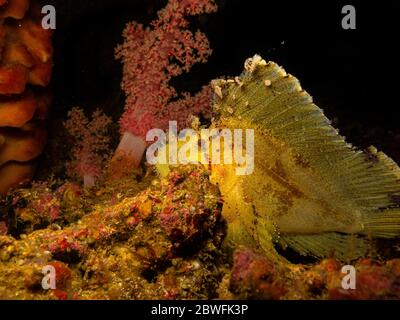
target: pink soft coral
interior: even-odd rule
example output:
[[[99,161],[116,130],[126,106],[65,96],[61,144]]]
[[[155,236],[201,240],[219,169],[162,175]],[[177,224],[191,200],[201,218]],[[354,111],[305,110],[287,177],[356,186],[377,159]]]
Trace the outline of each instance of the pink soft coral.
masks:
[[[172,78],[189,71],[194,64],[206,62],[212,51],[211,51],[207,37],[199,31],[194,33],[189,30],[188,16],[214,12],[217,8],[213,0],[169,0],[167,6],[158,13],[158,19],[152,22],[150,27],[146,28],[141,24],[134,22],[128,24],[123,34],[125,42],[116,48],[116,57],[123,62],[123,76],[122,87],[126,94],[126,101],[125,112],[120,119],[121,129],[123,136],[116,153],[128,154],[135,159],[134,163],[138,165],[146,147],[145,136],[149,130],[154,128],[167,129],[169,121],[177,121],[180,127],[184,126],[191,115],[210,116],[210,105],[211,91],[209,87],[205,87],[195,96],[185,93],[179,96],[174,88],[169,83]]]
[[[94,185],[95,181],[101,174],[104,161],[108,158],[108,151],[110,140],[108,130],[112,121],[111,119],[98,110],[93,113],[91,122],[86,116],[81,108],[73,108],[68,114],[68,120],[63,124],[68,132],[74,140],[74,146],[72,150],[72,160],[68,166],[68,175],[83,178],[85,187],[90,187]]]

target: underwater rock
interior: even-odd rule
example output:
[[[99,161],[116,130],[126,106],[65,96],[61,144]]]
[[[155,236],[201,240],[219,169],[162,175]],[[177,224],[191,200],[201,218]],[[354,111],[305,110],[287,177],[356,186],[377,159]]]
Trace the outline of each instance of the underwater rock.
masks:
[[[216,292],[222,273],[219,267],[222,255],[221,248],[225,234],[225,226],[220,215],[222,204],[218,189],[210,183],[208,173],[192,166],[181,166],[165,179],[154,181],[149,188],[131,197],[124,197],[111,206],[99,201],[93,208],[92,211],[77,221],[57,230],[51,226],[20,236],[19,240],[5,236],[0,236],[0,299],[195,299],[204,299],[216,297]],[[171,210],[170,215],[179,215],[183,207],[187,206],[194,215],[186,217],[190,228],[184,229],[185,224],[178,223],[189,237],[171,237],[170,229],[162,226],[160,215],[173,203],[177,204],[177,211]],[[50,265],[55,267],[58,281],[56,290],[45,290],[40,286],[41,276],[37,277],[43,267]],[[193,234],[197,242],[187,250],[183,250],[182,242],[193,240]],[[33,202],[30,200],[20,204],[25,210],[32,210]],[[201,223],[191,218],[196,216],[195,212],[202,213]],[[62,189],[65,194],[72,187]]]
[[[29,181],[33,175],[34,161],[42,152],[46,139],[45,125],[42,121],[47,118],[47,110],[51,102],[50,95],[43,89],[49,84],[52,70],[52,57],[53,53],[50,30],[46,30],[41,27],[41,7],[28,0],[10,0],[0,4],[0,17],[3,18],[0,23],[0,47],[1,51],[0,68],[0,195],[4,195],[12,188],[23,182]]]
[[[205,196],[195,197],[203,186],[199,185],[194,185],[179,193],[173,191],[178,185],[183,182],[183,177],[176,173],[171,173],[169,177],[169,184],[167,193],[171,195],[165,199],[163,209],[159,216],[160,225],[163,229],[174,242],[178,243],[182,246],[193,245],[199,238],[201,239],[202,233],[207,232],[209,227],[214,225],[219,220],[220,208],[215,207],[214,211],[211,211],[211,207],[209,201],[215,201]],[[194,171],[190,173],[194,178],[204,173]]]
[[[0,201],[1,211],[4,219],[8,220],[8,233],[15,237],[19,238],[21,234],[29,234],[36,230],[44,229],[51,225],[56,226],[60,228],[64,226],[77,221],[85,215],[86,205],[79,186],[67,182],[59,187],[54,187],[46,183],[33,183],[30,189],[18,189],[8,194],[4,201]]]
[[[277,300],[283,298],[289,289],[288,284],[284,282],[283,270],[265,257],[255,253],[251,250],[247,248],[238,248],[234,255],[234,264],[231,272],[230,285],[230,290],[240,299],[272,299]]]
[[[400,299],[400,288],[399,284],[400,278],[400,259],[395,259],[384,262],[379,262],[364,258],[359,259],[353,263],[355,272],[355,288],[343,288],[342,281],[347,273],[342,273],[343,264],[339,261],[331,258],[323,260],[315,264],[306,265],[302,264],[295,264],[278,265],[264,256],[244,247],[239,247],[234,254],[234,263],[230,277],[230,288],[235,297],[241,299],[290,299],[311,300],[316,299],[353,300]]]
[[[399,271],[400,261],[399,259],[390,260],[385,263],[374,262],[369,259],[360,259],[355,266],[357,271],[356,284],[356,290],[344,290],[340,283],[341,277],[335,281],[328,282],[328,294],[330,299],[363,300],[371,299],[375,300],[380,299],[400,299],[400,275]]]

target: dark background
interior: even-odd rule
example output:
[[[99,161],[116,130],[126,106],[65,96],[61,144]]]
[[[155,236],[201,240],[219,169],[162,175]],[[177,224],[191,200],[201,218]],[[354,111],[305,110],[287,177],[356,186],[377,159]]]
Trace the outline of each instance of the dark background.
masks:
[[[400,162],[399,145],[400,141],[398,84],[399,56],[398,41],[400,4],[399,0],[365,1],[306,0],[302,1],[263,0],[217,0],[219,7],[218,13],[193,19],[193,29],[199,28],[209,36],[214,53],[208,64],[195,66],[190,74],[181,77],[174,82],[177,88],[194,92],[213,78],[227,75],[234,76],[242,72],[245,59],[258,53],[266,59],[275,61],[300,80],[304,88],[314,97],[316,104],[325,110],[327,115],[350,141],[362,147],[374,144]],[[55,97],[53,113],[54,118],[64,118],[68,108],[78,105],[90,111],[98,107],[102,108],[117,120],[123,110],[124,96],[120,88],[122,65],[113,59],[115,46],[122,41],[121,33],[127,21],[135,20],[146,24],[156,17],[156,12],[167,3],[163,0],[48,0],[46,4],[54,4],[57,10],[57,29],[54,36],[55,52],[55,67],[53,81]],[[342,7],[347,4],[355,6],[357,13],[357,30],[342,30]]]

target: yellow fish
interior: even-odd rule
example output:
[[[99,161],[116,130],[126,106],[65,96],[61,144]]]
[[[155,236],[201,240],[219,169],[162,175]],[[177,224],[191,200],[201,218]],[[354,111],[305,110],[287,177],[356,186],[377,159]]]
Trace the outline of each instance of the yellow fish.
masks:
[[[324,257],[334,254],[338,259],[347,260],[365,255],[369,247],[369,239],[373,237],[390,238],[400,236],[400,170],[396,163],[384,154],[372,147],[366,152],[359,151],[346,142],[331,125],[321,109],[314,104],[311,96],[301,88],[299,81],[273,62],[267,62],[257,55],[246,61],[244,74],[233,79],[213,81],[215,96],[214,109],[216,116],[213,122],[213,128],[254,129],[254,171],[248,175],[237,175],[237,164],[211,165],[213,182],[219,185],[224,201],[223,215],[228,223],[228,241],[249,246],[269,254],[275,253],[274,241],[290,247],[302,254]],[[233,152],[234,145],[223,152]]]
[[[246,61],[244,74],[232,80],[219,80],[212,82],[217,93],[214,108],[218,115],[214,125],[220,128],[251,128],[255,130],[254,153],[254,171],[252,175],[239,176],[235,174],[234,166],[220,165],[213,168],[213,180],[219,184],[225,201],[223,214],[229,223],[229,238],[241,243],[250,244],[267,252],[272,250],[272,241],[280,241],[301,253],[324,257],[334,252],[340,260],[364,255],[368,247],[368,238],[373,237],[391,238],[400,235],[400,171],[398,166],[384,154],[371,147],[366,154],[357,150],[347,143],[330,124],[320,108],[314,104],[311,96],[301,88],[299,81],[273,62],[266,62],[258,55]]]

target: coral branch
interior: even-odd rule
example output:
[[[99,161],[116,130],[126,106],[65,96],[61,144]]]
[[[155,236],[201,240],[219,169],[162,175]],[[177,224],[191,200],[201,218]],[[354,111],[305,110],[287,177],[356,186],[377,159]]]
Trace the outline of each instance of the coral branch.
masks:
[[[125,153],[134,158],[136,164],[140,163],[144,151],[146,133],[151,129],[155,128],[166,129],[170,120],[177,121],[179,126],[184,126],[191,115],[210,116],[210,106],[211,90],[207,87],[194,97],[188,93],[178,94],[174,88],[169,83],[171,79],[189,71],[194,64],[206,62],[212,52],[206,35],[198,31],[194,33],[188,29],[189,25],[188,16],[214,12],[217,8],[212,0],[170,0],[165,8],[158,13],[158,17],[147,29],[141,24],[134,22],[128,24],[123,32],[124,42],[116,48],[116,58],[123,62],[123,76],[122,87],[126,94],[126,102],[125,111],[120,120],[123,141],[117,150],[117,154]]]
[[[92,187],[97,179],[101,174],[104,161],[108,158],[108,151],[110,140],[108,135],[108,130],[112,120],[98,110],[93,113],[91,121],[85,116],[83,110],[78,108],[73,108],[68,114],[69,119],[64,124],[65,128],[74,140],[75,144],[72,150],[72,160],[67,167],[69,175],[73,177],[77,176],[83,179],[85,187]]]

